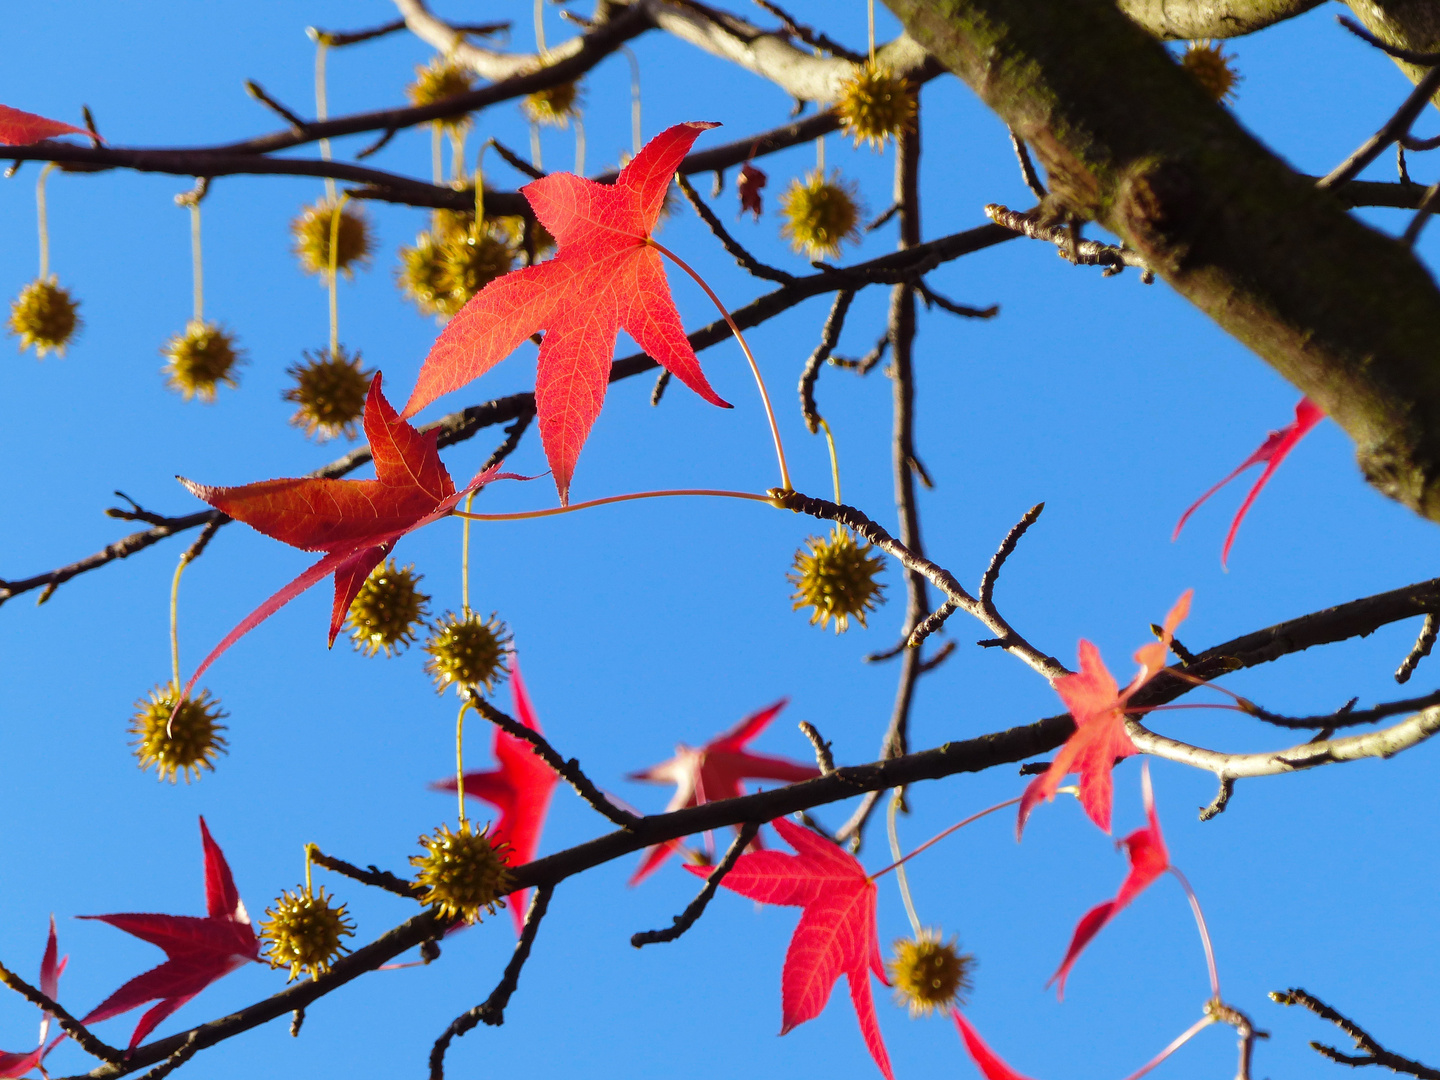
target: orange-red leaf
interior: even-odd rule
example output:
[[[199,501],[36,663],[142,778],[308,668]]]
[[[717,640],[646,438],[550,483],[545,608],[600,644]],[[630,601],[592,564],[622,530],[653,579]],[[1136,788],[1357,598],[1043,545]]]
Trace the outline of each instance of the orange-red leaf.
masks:
[[[66,134],[76,134],[89,137],[91,133],[84,129],[0,104],[0,145],[28,145],[56,136]]]
[[[566,502],[576,460],[604,401],[617,332],[622,328],[651,356],[713,405],[729,407],[711,388],[684,333],[657,250],[649,242],[674,173],[699,134],[716,124],[694,122],[673,126],[652,139],[621,172],[613,185],[600,184],[569,173],[554,173],[521,188],[539,220],[556,239],[558,254],[547,262],[513,271],[486,286],[450,321],[427,356],[403,416],[410,417],[434,400],[477,379],[538,330],[547,331],[540,349],[535,394],[540,433],[562,503]]]
[[[1000,1058],[983,1040],[958,1009],[953,1009],[952,1014],[968,1053],[986,1080],[1028,1080],[1024,1076],[1018,1073]]]
[[[335,588],[328,639],[333,644],[353,600],[372,569],[384,559],[403,535],[449,514],[467,493],[497,478],[519,478],[500,473],[498,464],[478,474],[458,492],[437,453],[437,432],[420,433],[395,413],[381,391],[381,376],[377,372],[369,389],[363,422],[375,466],[375,480],[353,480],[308,477],[270,480],[234,487],[210,487],[179,478],[191,492],[228,515],[273,538],[307,551],[325,551],[326,555],[250,614],[204,659],[185,688],[186,695],[206,669],[237,640],[291,600],[327,576],[335,575]]]
[[[1252,465],[1265,463],[1266,467],[1249,492],[1234,517],[1222,548],[1222,566],[1226,564],[1229,553],[1242,522],[1261,491],[1269,481],[1278,467],[1299,442],[1326,415],[1306,397],[1301,399],[1295,410],[1295,421],[1279,430],[1270,432],[1264,443],[1232,472],[1208,490],[1182,514],[1172,535],[1172,541],[1177,538],[1190,516],[1215,493]]]
[[[791,783],[811,779],[819,775],[817,768],[787,759],[752,753],[746,748],[749,742],[759,735],[785,706],[789,699],[783,699],[747,717],[732,729],[713,739],[698,750],[682,744],[677,746],[674,759],[629,775],[629,779],[654,783],[675,784],[676,790],[666,808],[666,812],[740,796],[744,779],[767,779]],[[635,885],[652,873],[680,846],[676,839],[649,848],[628,884]],[[752,850],[764,847],[756,837]]]
[[[1080,671],[1058,678],[1053,685],[1075,720],[1076,730],[1046,770],[1026,787],[1018,810],[1017,839],[1022,833],[1030,812],[1043,799],[1052,800],[1066,775],[1080,773],[1080,801],[1086,813],[1103,830],[1109,833],[1113,798],[1112,769],[1116,762],[1137,752],[1125,729],[1125,712],[1130,698],[1163,668],[1175,629],[1188,614],[1193,590],[1186,590],[1166,616],[1161,640],[1142,646],[1134,655],[1141,669],[1122,692],[1104,663],[1096,646],[1083,639],[1079,644]]]
[[[876,931],[876,887],[855,858],[836,845],[801,826],[782,818],[770,822],[797,854],[763,851],[743,855],[722,881],[724,887],[762,903],[803,907],[801,918],[789,945],[782,975],[782,1035],[819,1014],[827,1004],[836,979],[845,974],[863,1039],[881,1072],[889,1080],[894,1078],[876,1017],[869,977],[871,973],[886,984]],[[689,866],[691,872],[705,877],[709,868]]]

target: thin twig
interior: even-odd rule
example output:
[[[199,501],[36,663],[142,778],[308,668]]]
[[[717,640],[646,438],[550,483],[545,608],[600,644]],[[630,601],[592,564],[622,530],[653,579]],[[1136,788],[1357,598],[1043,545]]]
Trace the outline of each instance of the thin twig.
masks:
[[[406,29],[405,19],[401,18],[371,29],[348,32],[328,32],[315,27],[306,28],[311,39],[322,42],[332,49],[360,43]],[[511,25],[508,21],[482,24],[452,24],[450,28],[459,33],[486,37],[510,30]]]
[[[652,388],[650,399],[651,407],[657,407],[660,403],[672,377],[672,372],[667,368],[662,368]]]
[[[1406,228],[1402,236],[1402,242],[1413,247],[1429,218],[1440,205],[1440,183],[1436,183],[1427,189],[1419,207]]]
[[[395,137],[399,129],[395,127],[387,127],[373,142],[356,153],[356,160],[363,160],[383,149]]]
[[[681,914],[673,917],[671,928],[639,932],[631,936],[630,942],[633,947],[640,948],[648,944],[672,942],[685,933],[702,915],[726,874],[732,869],[747,846],[753,841],[760,826],[754,822],[747,822],[742,824],[724,857],[708,876],[702,889]]]
[[[853,359],[835,356],[831,356],[828,361],[833,366],[855,371],[862,376],[866,375],[881,362],[888,351],[890,344],[890,339],[887,332],[879,337],[874,347],[861,358]]]
[[[941,627],[946,621],[958,608],[954,602],[947,600],[918,624],[903,643],[903,648],[918,648],[923,641]]]
[[[381,870],[372,864],[366,869],[329,855],[312,846],[309,852],[313,862],[335,872],[364,884],[372,886],[409,899],[417,899],[426,894],[426,889],[390,872]]]
[[[821,365],[828,359],[838,343],[847,313],[855,295],[854,290],[841,290],[836,296],[822,330],[821,340],[807,361],[799,383],[799,390],[803,417],[807,428],[811,434],[817,433],[821,420],[814,394],[814,389]]]
[[[984,209],[985,215],[998,224],[1028,237],[1054,244],[1059,256],[1076,265],[1103,266],[1107,277],[1119,273],[1128,266],[1142,270],[1142,279],[1148,283],[1153,280],[1154,272],[1139,253],[1125,247],[1079,239],[1072,227],[1049,224],[1043,221],[1034,211],[1021,213],[998,204],[989,204]]]
[[[1440,86],[1440,65],[1430,69],[1419,81],[1396,113],[1373,135],[1343,162],[1316,183],[1316,187],[1324,189],[1338,188],[1356,177],[1387,147],[1407,132]]]
[[[1430,654],[1440,631],[1440,616],[1434,613],[1427,613],[1422,628],[1412,648],[1394,674],[1395,682],[1402,684],[1408,681],[1422,659]]]
[[[526,915],[520,937],[500,981],[485,1002],[463,1013],[452,1022],[434,1044],[429,1058],[430,1080],[444,1080],[444,1056],[454,1038],[462,1036],[482,1022],[493,1027],[504,1023],[504,1010],[517,988],[520,974],[530,954],[538,928],[546,913],[554,889],[554,885],[544,885],[536,890]]]
[[[1345,16],[1337,16],[1337,22],[1350,32],[1391,57],[1422,66],[1432,66],[1440,64],[1440,52],[1423,52],[1397,46],[1384,42],[1358,23]]]
[[[990,319],[999,313],[999,305],[992,305],[982,308],[959,304],[934,291],[925,281],[919,280],[916,286],[927,307],[937,306],[950,313],[967,318]]]
[[[866,56],[852,51],[836,42],[823,33],[801,23],[771,0],[753,0],[757,5],[779,19],[787,32],[813,48],[850,61],[856,64],[866,63]]]
[[[182,556],[182,561],[188,564],[196,560],[206,549],[220,528],[231,519],[223,515],[206,524],[197,538],[185,552]]]
[[[882,227],[896,216],[900,210],[900,205],[897,203],[892,203],[886,210],[864,226],[864,232],[870,233],[875,231]]]
[[[1242,697],[1237,703],[1243,712],[1267,723],[1290,730],[1324,730],[1331,731],[1341,728],[1359,726],[1404,713],[1414,712],[1440,703],[1440,690],[1421,697],[1385,703],[1366,710],[1354,710],[1352,701],[1335,712],[1304,717],[1290,717],[1271,712]]]
[[[1012,147],[1017,157],[1025,184],[1037,199],[1043,200],[1047,197],[1048,193],[1036,170],[1024,140],[1011,127],[1009,131]]]
[[[944,643],[933,656],[923,661],[917,668],[917,674],[922,675],[932,672],[948,659],[956,651],[957,643],[953,640]]]
[[[760,278],[786,284],[794,281],[795,276],[760,262],[736,241],[699,195],[684,175],[676,174],[676,182],[696,212],[721,242],[727,252],[749,273]]]
[[[144,1074],[141,1080],[160,1080],[189,1060],[200,1048],[198,1043],[199,1033],[192,1030],[185,1042],[162,1062]]]
[[[504,161],[518,171],[532,179],[540,179],[547,175],[544,171],[537,168],[493,137],[487,140],[487,145],[494,149]]]
[[[993,608],[993,593],[1000,573],[1005,563],[1015,550],[1018,543],[1028,530],[1038,519],[1045,507],[1045,502],[1040,502],[1031,507],[1009,531],[984,572],[979,588],[979,599],[981,604]]]
[[[1251,1069],[1254,1045],[1256,1039],[1269,1039],[1269,1032],[1257,1030],[1247,1015],[1235,1007],[1215,998],[1207,1002],[1205,1006],[1206,1016],[1235,1028],[1239,1043],[1239,1062],[1235,1080],[1251,1080]]]
[[[291,110],[272,97],[255,81],[248,79],[244,82],[245,90],[250,96],[269,108],[283,118],[297,135],[304,135],[307,127],[306,122]]]
[[[612,804],[581,769],[576,759],[565,760],[540,733],[518,722],[495,707],[472,688],[468,692],[468,700],[481,715],[510,735],[528,743],[535,754],[572,787],[591,807],[614,823],[625,829],[632,829],[641,822],[642,818]]]
[[[0,982],[54,1017],[61,1028],[86,1052],[99,1059],[116,1065],[125,1060],[125,1053],[100,1040],[66,1010],[47,995],[0,964]]]
[[[1380,1065],[1393,1071],[1418,1077],[1422,1080],[1440,1080],[1440,1071],[1387,1050],[1357,1024],[1328,1005],[1299,988],[1292,988],[1282,992],[1271,992],[1269,996],[1278,1003],[1286,1006],[1301,1005],[1316,1015],[1340,1028],[1363,1054],[1359,1055],[1346,1054],[1333,1047],[1314,1041],[1310,1042],[1311,1047],[1324,1056],[1336,1062],[1353,1066]]]
[[[800,721],[798,727],[811,743],[815,751],[818,767],[822,776],[828,775],[835,770],[831,743],[824,740],[816,728],[807,721]]]

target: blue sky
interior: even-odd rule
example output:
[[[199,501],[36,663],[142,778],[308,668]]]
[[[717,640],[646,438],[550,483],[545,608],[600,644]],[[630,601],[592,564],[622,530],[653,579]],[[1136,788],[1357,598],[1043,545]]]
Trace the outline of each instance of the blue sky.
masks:
[[[917,349],[918,451],[938,484],[920,500],[930,555],[972,583],[1007,529],[1036,501],[1048,506],[1001,579],[1001,609],[1038,646],[1071,663],[1078,637],[1093,639],[1123,680],[1134,650],[1185,587],[1197,590],[1181,639],[1197,649],[1299,614],[1432,576],[1436,532],[1363,484],[1346,437],[1325,422],[1295,452],[1250,515],[1224,574],[1218,553],[1239,489],[1218,497],[1170,544],[1178,513],[1290,417],[1298,393],[1164,286],[1070,267],[1041,244],[1013,242],[940,268],[930,282],[958,302],[1002,307],[989,323],[923,312]],[[0,610],[0,748],[10,781],[0,842],[0,960],[32,978],[52,910],[71,960],[60,999],[77,1014],[161,958],[154,948],[75,914],[203,911],[197,815],[204,813],[254,915],[301,878],[304,844],[397,870],[454,805],[425,786],[453,768],[453,699],[434,695],[416,649],[388,662],[324,644],[328,590],[301,597],[227,654],[204,681],[228,709],[230,751],[215,774],[175,788],[137,770],[124,733],[133,700],[169,677],[167,592],[179,549],[173,541],[64,585],[43,608],[22,597]],[[81,300],[85,329],[64,359],[3,358],[0,577],[22,578],[96,551],[128,530],[102,514],[118,488],[159,514],[199,509],[172,476],[225,485],[306,472],[340,454],[286,425],[285,368],[327,341],[326,296],[290,255],[287,222],[322,184],[298,178],[220,178],[204,205],[207,314],[231,327],[250,356],[239,388],[206,407],[165,389],[157,349],[190,315],[189,219],[173,202],[185,178],[112,173],[50,178],[51,266]],[[539,716],[559,749],[639,809],[659,811],[667,793],[622,779],[787,694],[793,702],[756,749],[806,759],[796,720],[816,723],[844,764],[872,760],[889,712],[896,670],[860,658],[893,643],[903,611],[900,576],[868,629],[836,637],[791,610],[784,573],[814,523],[743,502],[660,500],[475,530],[471,595],[512,627]],[[1159,761],[1153,777],[1174,860],[1194,882],[1212,925],[1226,995],[1275,1036],[1260,1047],[1256,1073],[1278,1078],[1329,1069],[1305,1044],[1333,1031],[1267,1001],[1266,991],[1301,985],[1353,1015],[1398,1052],[1440,1060],[1429,989],[1440,940],[1426,912],[1436,887],[1434,748],[1425,745],[1398,758],[1243,784],[1222,818],[1197,823],[1211,778]],[[696,887],[674,864],[632,891],[628,859],[562,884],[503,1028],[476,1030],[451,1048],[451,1074],[875,1076],[842,990],[821,1017],[779,1040],[779,971],[796,915],[723,894],[685,939],[636,952],[630,933],[668,923]],[[1081,912],[1113,894],[1126,864],[1071,802],[1040,809],[1018,847],[1006,814],[984,820],[917,859],[910,874],[922,920],[958,937],[980,964],[969,1015],[993,1047],[1029,1076],[1126,1076],[1200,1014],[1205,968],[1182,893],[1164,881],[1123,914],[1078,963],[1062,1007],[1043,989]],[[304,27],[354,28],[394,17],[384,2],[151,3],[30,4],[9,13],[0,102],[74,122],[85,102],[116,146],[220,143],[274,129],[274,118],[242,92],[245,77],[308,114],[313,52]],[[313,1007],[298,1041],[276,1023],[201,1055],[192,1074],[236,1078],[267,1069],[413,1075],[447,1022],[488,995],[514,942],[508,917],[449,940],[439,965],[369,975]],[[573,498],[675,486],[761,490],[777,481],[761,412],[739,350],[725,342],[700,356],[729,413],[674,385],[653,410],[648,377],[617,384],[579,464]],[[1239,118],[1299,169],[1324,173],[1372,131],[1409,88],[1393,66],[1335,26],[1332,6],[1238,44]],[[985,203],[1030,206],[1001,124],[948,76],[923,91],[923,224],[927,239],[982,224]],[[646,136],[683,119],[723,120],[701,148],[782,123],[791,103],[779,89],[655,32],[638,40]],[[985,634],[954,618],[955,657],[920,685],[911,730],[916,748],[999,729],[1059,711],[1053,691],[1011,658],[969,644]],[[394,289],[395,252],[426,224],[423,212],[375,204],[376,265],[340,289],[341,338],[405,394],[436,332]],[[306,566],[305,555],[231,526],[185,576],[180,608],[182,663],[189,669],[247,611]],[[1409,623],[1226,681],[1271,708],[1297,714],[1397,696],[1390,676],[1418,627]],[[838,440],[847,500],[891,523],[889,383],[827,368],[817,393]],[[828,491],[824,442],[806,434],[792,390],[830,306],[819,297],[750,335],[778,406],[797,488]],[[331,113],[394,105],[428,49],[400,34],[331,56]],[[948,1021],[913,1022],[875,987],[897,1076],[974,1074]],[[912,788],[905,846],[1021,789],[1013,769]],[[629,150],[629,65],[615,55],[584,80],[591,170]],[[0,281],[11,296],[36,274],[33,165],[0,187]],[[684,212],[661,235],[734,307],[762,292]],[[805,146],[768,158],[767,216],[733,228],[760,258],[799,273],[806,267],[778,238],[777,194],[815,161]],[[440,610],[459,607],[459,524],[444,521],[402,542]],[[168,1034],[276,991],[284,976],[254,965],[213,986],[159,1029]],[[1179,712],[1159,726],[1218,749],[1278,748],[1284,740],[1222,712]],[[826,152],[877,212],[888,205],[892,160],[829,138]],[[534,350],[527,348],[424,416],[533,386]],[[541,853],[588,840],[609,827],[567,790],[557,791]],[[405,902],[328,877],[369,940],[414,912]],[[888,294],[875,288],[857,297],[839,352],[860,355],[882,330]],[[791,6],[855,48],[864,45],[864,4],[815,1]],[[1233,1039],[1212,1030],[1164,1068],[1172,1077],[1233,1068]],[[436,4],[455,20],[513,19],[516,48],[533,43],[528,3]],[[427,177],[429,134],[408,131],[371,161],[380,168]],[[550,505],[554,490],[543,482],[492,488],[479,501],[495,511]],[[1117,769],[1116,835],[1141,823],[1138,763]],[[0,1047],[28,1048],[35,1010],[0,997]],[[478,130],[523,151],[530,137],[517,107],[483,113]],[[496,429],[445,453],[452,474],[469,476],[499,439]],[[879,899],[882,943],[907,930],[889,877]],[[713,318],[700,291],[672,278],[687,327]],[[533,431],[509,463],[522,474],[545,469]],[[546,133],[546,165],[569,164],[573,136]],[[894,245],[892,225],[846,257],[871,257]],[[50,1062],[62,1074],[90,1067],[68,1044]],[[877,831],[861,857],[872,868],[889,862]],[[1405,217],[1375,210],[1366,219],[1397,234]],[[490,738],[476,726],[469,761],[480,767]],[[100,1026],[111,1043],[128,1038],[128,1017]],[[519,179],[491,158],[491,182],[511,188]],[[733,220],[733,177],[716,208]],[[849,807],[818,812],[833,827]]]

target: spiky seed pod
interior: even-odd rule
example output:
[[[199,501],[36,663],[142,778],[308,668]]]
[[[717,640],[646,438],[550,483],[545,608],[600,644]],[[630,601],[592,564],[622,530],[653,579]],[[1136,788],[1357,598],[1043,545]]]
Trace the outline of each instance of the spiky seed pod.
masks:
[[[964,995],[973,988],[973,973],[976,963],[973,956],[959,951],[954,937],[949,943],[941,941],[938,931],[925,928],[916,939],[904,938],[895,941],[893,959],[886,964],[887,973],[894,988],[897,1002],[908,1006],[912,1018],[923,1016],[964,1003]]]
[[[137,700],[129,731],[135,738],[131,745],[142,771],[154,766],[159,780],[167,779],[173,784],[182,771],[188,784],[203,768],[213,772],[216,755],[226,752],[227,741],[219,733],[227,728],[218,721],[227,715],[205,689],[197,696],[185,698],[176,710],[176,687],[172,684],[161,684],[151,690],[148,697]]]
[[[442,693],[452,684],[462,696],[468,686],[493,691],[507,673],[506,660],[512,638],[505,624],[493,612],[488,619],[483,619],[475,612],[467,609],[461,613],[447,612],[436,624],[424,647],[429,656],[424,668],[435,680],[437,692]]]
[[[883,557],[872,553],[871,544],[858,545],[848,529],[837,525],[827,537],[811,536],[806,540],[807,549],[797,550],[792,570],[786,577],[798,590],[792,595],[794,611],[810,605],[813,609],[810,622],[825,628],[833,618],[837,634],[847,631],[850,617],[856,618],[862,627],[866,626],[866,614],[885,601],[880,594],[886,586],[873,580],[884,567]]]
[[[432,212],[430,233],[439,241],[463,234],[473,226],[475,218],[473,213],[451,210],[437,209]]]
[[[896,75],[887,65],[871,60],[862,65],[856,73],[841,89],[836,105],[843,133],[854,137],[856,147],[867,141],[876,150],[883,149],[888,139],[912,128],[917,110],[915,92],[906,79]]]
[[[832,172],[828,180],[819,169],[807,174],[804,180],[795,179],[781,198],[782,235],[789,239],[795,251],[813,259],[838,256],[843,242],[859,240],[858,222],[861,214],[855,184],[840,180],[838,170]]]
[[[522,109],[528,120],[540,125],[568,129],[570,117],[578,115],[582,96],[575,80],[529,94],[522,100]]]
[[[298,408],[289,420],[292,425],[304,428],[307,435],[322,443],[341,434],[348,439],[355,438],[374,370],[362,370],[358,349],[352,357],[342,347],[333,355],[328,348],[314,352],[303,351],[304,362],[290,366],[286,371],[296,384],[282,394],[283,399],[296,404]]]
[[[284,891],[266,911],[260,930],[267,960],[272,968],[290,966],[288,981],[294,981],[304,970],[314,979],[328,971],[333,961],[350,950],[340,939],[353,935],[355,923],[349,918],[345,903],[335,903],[323,887],[313,894],[308,887],[298,887],[296,892]]]
[[[432,835],[422,835],[419,840],[427,853],[410,857],[411,864],[419,869],[416,882],[428,890],[420,902],[436,907],[443,918],[459,917],[470,923],[478,922],[482,908],[494,915],[497,907],[505,906],[504,896],[511,891],[507,863],[509,844],[492,845],[486,825],[477,832],[467,818],[454,833],[443,823]]]
[[[190,320],[183,333],[172,337],[160,351],[166,362],[162,368],[170,388],[181,394],[186,401],[196,397],[207,403],[215,402],[218,386],[222,383],[233,388],[238,385],[236,370],[243,362],[243,350],[238,349],[233,336],[214,323]]]
[[[464,231],[454,234],[442,244],[439,252],[437,281],[444,294],[444,303],[437,305],[443,315],[452,316],[487,284],[510,271],[514,263],[515,251],[505,240],[503,232],[485,223],[478,226],[472,223]]]
[[[1180,60],[1181,65],[1194,76],[1208,95],[1215,101],[1228,104],[1235,99],[1235,87],[1242,78],[1233,65],[1234,55],[1225,53],[1222,44],[1206,39],[1191,42]]]
[[[59,286],[54,274],[35,280],[26,285],[12,304],[8,324],[10,332],[20,337],[20,351],[34,346],[37,357],[44,357],[50,350],[63,357],[66,346],[82,323],[77,314],[78,304],[65,289]]]
[[[305,273],[326,279],[329,273],[331,224],[335,203],[327,198],[303,208],[290,224],[293,241],[292,247]],[[336,269],[351,278],[355,267],[368,264],[372,248],[371,226],[368,217],[361,211],[347,204],[341,211],[337,235],[336,256]]]
[[[347,623],[355,648],[371,657],[382,651],[389,657],[403,650],[416,639],[416,631],[427,622],[429,595],[419,592],[418,585],[423,576],[416,573],[412,564],[400,569],[392,560],[386,560],[373,570],[352,602],[347,615]]]
[[[397,281],[405,298],[413,302],[422,314],[444,317],[443,308],[448,305],[447,290],[442,287],[440,253],[444,241],[433,232],[423,232],[417,236],[414,245],[400,248],[400,263],[397,273]]]
[[[473,87],[473,77],[471,73],[460,67],[447,57],[437,56],[427,64],[416,66],[416,80],[405,88],[406,96],[413,106],[420,106],[434,104],[470,91]],[[463,111],[438,119],[437,123],[451,131],[469,125],[469,115]]]

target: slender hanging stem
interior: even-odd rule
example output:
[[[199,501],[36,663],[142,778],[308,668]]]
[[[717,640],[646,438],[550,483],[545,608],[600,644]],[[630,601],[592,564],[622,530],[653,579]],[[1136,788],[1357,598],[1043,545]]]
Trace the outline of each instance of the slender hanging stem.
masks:
[[[904,857],[901,850],[898,836],[897,815],[903,801],[903,787],[898,787],[893,790],[887,815],[887,825],[892,857],[895,861],[896,878],[915,939],[918,941],[922,935],[922,927],[915,908],[905,869],[903,865]]]
[[[645,242],[671,260],[692,278],[710,298],[722,315],[738,342],[749,364],[761,395],[775,447],[781,476],[781,487],[785,490],[793,490],[791,484],[782,443],[773,408],[756,360],[734,319],[707,283],[685,261],[652,238],[647,237]]]
[[[494,522],[523,520],[550,517],[604,505],[650,498],[684,496],[702,496],[736,498],[775,505],[770,497],[766,495],[715,489],[675,489],[611,496],[542,510],[499,514],[476,514],[463,511],[452,511],[452,515],[470,520]]]
[[[488,141],[482,141],[478,152],[474,178],[475,196],[475,219],[477,227],[481,226],[485,220],[484,205],[484,189],[483,160],[489,144]]]
[[[462,705],[457,716],[456,739],[456,752],[458,811],[459,824],[463,827],[466,821],[465,804],[463,757],[463,725],[466,711],[471,707],[468,698]]]
[[[178,593],[182,574],[189,561],[188,557],[182,554],[173,577],[170,601],[170,636],[173,684],[177,694],[182,684],[180,673],[178,631]]]
[[[204,295],[201,222],[199,202],[198,198],[190,202],[194,304],[193,319],[196,324],[203,323],[203,299]]]
[[[437,187],[443,182],[442,132],[441,125],[437,122],[432,122],[431,126],[432,136],[432,180]]]
[[[465,516],[463,521],[462,544],[462,616],[468,617],[470,611],[469,598],[469,563],[471,519],[469,515],[475,494],[472,490],[467,497],[465,505]]]
[[[464,127],[452,129],[450,134],[452,157],[452,174],[457,186],[464,183],[465,175],[464,158],[467,133]]]
[[[1206,959],[1211,988],[1212,999],[1220,1000],[1221,994],[1218,973],[1212,943],[1198,898],[1183,873],[1177,867],[1171,866],[1167,869],[1180,883],[1186,894],[1196,921]]]
[[[313,895],[312,862],[313,863],[312,857],[315,845],[308,843],[305,846],[305,890],[307,896]]]
[[[328,43],[322,38],[317,41],[315,68],[315,92],[317,121],[324,122],[328,117],[328,107],[326,83],[326,62],[328,50]],[[331,146],[328,138],[323,138],[318,141],[322,160],[331,161]],[[333,178],[325,178],[327,200],[333,201],[336,197],[336,186]]]
[[[543,0],[534,0],[534,20],[537,51],[543,59],[548,56],[543,20]]]
[[[574,171],[577,176],[585,176],[586,142],[586,134],[582,116],[577,112],[574,117],[575,135],[575,162]]]
[[[338,333],[338,257],[339,237],[343,210],[349,198],[348,193],[339,198],[332,209],[329,233],[329,266],[328,270],[330,333],[330,352],[332,360],[340,356]]]
[[[631,111],[632,133],[632,153],[638,154],[642,146],[642,123],[640,77],[640,69],[638,59],[630,48],[622,45],[619,49],[626,55],[631,71]]]
[[[825,153],[825,139],[823,135],[816,140],[816,151],[817,173],[823,178],[826,166]]]
[[[1212,1016],[1204,1016],[1174,1040],[1154,1058],[1135,1072],[1131,1074],[1124,1080],[1138,1080],[1160,1064],[1203,1029],[1216,1021]]]
[[[820,422],[826,436],[832,472],[832,478],[834,490],[834,500],[836,504],[842,504],[840,477],[837,454],[832,432],[828,422],[822,417]]]
[[[895,869],[905,862],[919,854],[959,829],[990,814],[1017,804],[1022,800],[1019,796],[981,811],[947,828],[894,863],[870,875],[872,881]]]
[[[873,66],[875,62],[875,13],[874,0],[868,0],[868,52],[870,64]]]
[[[50,173],[55,167],[55,163],[49,161],[41,170],[37,180],[36,193],[39,246],[39,279],[46,279],[49,274],[49,251],[48,220],[46,196],[46,181]]]
[[[543,172],[543,161],[542,157],[539,126],[533,119],[530,123],[530,135],[532,164],[535,169]]]

